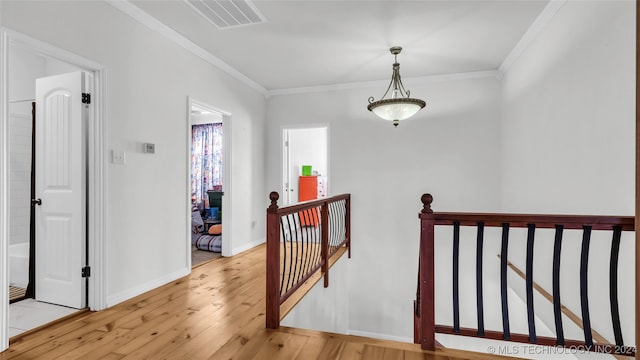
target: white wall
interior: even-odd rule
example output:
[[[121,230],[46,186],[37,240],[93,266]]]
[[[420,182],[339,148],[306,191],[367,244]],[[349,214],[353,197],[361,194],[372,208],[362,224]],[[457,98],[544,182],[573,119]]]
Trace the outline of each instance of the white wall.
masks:
[[[426,99],[428,106],[416,116],[394,128],[390,122],[380,120],[366,109],[368,97],[383,90],[376,88],[306,94],[274,96],[268,99],[267,118],[270,125],[267,129],[267,190],[280,190],[280,128],[287,126],[329,123],[331,193],[335,195],[348,192],[352,194],[352,240],[353,258],[347,261],[349,290],[349,332],[411,341],[413,332],[412,302],[415,297],[418,255],[418,213],[421,208],[420,197],[423,192],[431,192],[435,198],[433,206],[435,210],[473,210],[496,211],[499,205],[500,158],[499,81],[493,77],[488,78],[421,84],[405,83],[414,96]],[[339,303],[325,306],[343,306]]]
[[[114,304],[145,290],[158,281],[166,281],[186,272],[188,220],[187,175],[187,96],[192,96],[231,113],[233,166],[231,180],[233,247],[240,250],[264,239],[264,210],[267,204],[263,182],[253,180],[264,175],[264,123],[265,101],[263,96],[106,3],[94,1],[84,2],[2,2],[1,25],[100,63],[106,67],[106,106],[107,148],[127,151],[127,165],[109,164],[107,168],[107,211],[106,215],[107,279],[108,305]],[[156,154],[143,154],[139,145],[144,142],[156,143]]]
[[[282,326],[296,327],[314,330],[331,332],[344,334],[348,333],[349,317],[349,277],[343,275],[348,274],[348,260],[346,254],[336,262],[329,272],[329,287],[324,288],[324,281],[321,279],[300,301],[281,322]]]
[[[507,73],[502,83],[502,210],[507,212],[634,215],[635,150],[635,1],[568,1]],[[593,328],[613,342],[608,295],[608,267],[611,239],[611,233],[595,235],[590,250],[589,295]],[[621,245],[619,290],[624,336],[629,345],[634,343],[634,234],[626,234]],[[562,302],[575,313],[580,314],[578,275],[581,234],[568,235],[563,247],[562,268]],[[535,280],[551,291],[552,233],[545,239],[537,239],[534,272]],[[511,241],[510,246],[510,259],[524,269],[525,242]]]
[[[503,141],[505,149],[503,153],[503,210],[508,211],[523,211],[606,214],[633,214],[634,210],[634,153],[635,70],[634,1],[594,1],[582,2],[568,1],[538,38],[510,69],[503,81]]]

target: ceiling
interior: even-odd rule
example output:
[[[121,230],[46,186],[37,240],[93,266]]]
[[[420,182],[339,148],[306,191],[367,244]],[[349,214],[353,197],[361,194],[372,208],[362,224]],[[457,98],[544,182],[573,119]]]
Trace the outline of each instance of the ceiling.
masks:
[[[305,87],[312,87],[390,79],[393,58],[388,49],[392,46],[402,46],[403,50],[398,59],[403,78],[466,73],[498,69],[548,4],[548,0],[507,0],[491,1],[481,0],[459,1],[352,0],[348,1],[326,0],[254,0],[253,5],[267,21],[257,24],[221,29],[208,21],[184,0],[143,0],[128,2],[179,34],[269,92]]]

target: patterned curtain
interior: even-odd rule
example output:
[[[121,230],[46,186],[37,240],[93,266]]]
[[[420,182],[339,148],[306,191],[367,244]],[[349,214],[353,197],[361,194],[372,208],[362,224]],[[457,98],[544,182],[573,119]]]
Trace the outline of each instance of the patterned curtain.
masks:
[[[192,196],[192,200],[195,204],[204,202],[204,198],[207,198],[207,190],[221,190],[222,183],[223,150],[222,123],[216,123],[214,124],[192,125],[192,145],[191,152],[192,174],[191,182]]]

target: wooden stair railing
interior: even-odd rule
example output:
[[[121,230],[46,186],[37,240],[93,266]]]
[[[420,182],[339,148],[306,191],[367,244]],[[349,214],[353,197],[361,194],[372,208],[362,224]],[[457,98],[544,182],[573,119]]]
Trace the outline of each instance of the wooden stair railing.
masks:
[[[618,302],[618,256],[622,231],[634,231],[635,218],[631,216],[549,215],[478,213],[434,213],[430,206],[434,198],[428,193],[421,197],[423,208],[419,216],[421,225],[418,286],[414,308],[414,343],[420,343],[423,350],[435,350],[435,333],[451,334],[550,346],[558,346],[587,351],[630,356],[636,356],[635,346],[625,346],[621,329]],[[591,234],[592,230],[612,231],[612,245],[609,272],[609,297],[615,344],[594,342],[590,321],[587,274]],[[585,341],[565,339],[562,322],[562,306],[560,300],[560,263],[563,232],[565,230],[582,230],[582,245],[580,257],[580,279],[581,319]],[[533,296],[534,285],[533,276],[533,247],[536,229],[555,229],[553,256],[553,285],[552,298],[554,310],[556,337],[544,337],[536,335]],[[525,273],[528,326],[528,334],[517,334],[510,331],[507,276],[508,263],[507,255],[510,228],[527,228],[526,269]],[[434,229],[436,225],[453,226],[453,326],[436,325],[435,321],[434,242]],[[484,328],[484,313],[482,285],[483,273],[482,259],[484,232],[485,227],[502,227],[500,262],[500,294],[502,309],[502,331],[489,331]],[[459,308],[459,265],[458,258],[460,226],[477,227],[476,254],[476,289],[477,329],[460,328]]]
[[[329,267],[345,250],[351,258],[350,216],[350,193],[317,200],[309,201],[280,208],[277,204],[279,197],[278,192],[270,192],[271,203],[267,210],[266,307],[266,328],[277,329],[281,319],[286,313],[281,313],[281,307],[294,293],[311,290],[307,285],[320,273],[324,279],[324,288],[329,286]]]

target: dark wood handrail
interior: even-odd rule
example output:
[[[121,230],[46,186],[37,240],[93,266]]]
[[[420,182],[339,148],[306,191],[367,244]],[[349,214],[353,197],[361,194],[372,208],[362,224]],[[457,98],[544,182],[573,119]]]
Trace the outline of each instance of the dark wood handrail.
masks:
[[[625,346],[620,328],[620,319],[618,311],[617,272],[619,244],[621,231],[635,231],[635,216],[565,215],[531,214],[469,213],[448,212],[444,213],[434,213],[430,206],[434,198],[429,194],[424,194],[421,198],[424,207],[419,215],[421,225],[418,288],[414,305],[414,342],[419,343],[424,350],[435,350],[435,332],[554,346],[580,346],[584,350],[634,356],[635,348]],[[482,293],[482,242],[485,227],[502,227],[501,269],[500,278],[503,326],[502,332],[484,330],[482,297],[478,295],[478,329],[461,328],[459,324],[458,283],[458,246],[460,225],[478,227],[477,254],[476,281],[478,294]],[[616,344],[602,344],[602,339],[596,339],[599,343],[594,343],[593,332],[590,326],[588,291],[588,270],[589,248],[592,230],[600,230],[611,231],[613,235],[609,272],[610,282],[609,297],[612,311],[611,317],[616,335]],[[564,339],[561,316],[560,289],[560,267],[562,236],[564,229],[571,230],[582,230],[582,251],[580,255],[580,288],[584,341]],[[533,297],[533,246],[536,229],[556,229],[553,262],[553,296],[557,338],[549,338],[536,336]],[[510,228],[528,228],[527,243],[527,271],[524,275],[527,289],[527,306],[529,322],[529,334],[514,334],[510,333],[507,293],[507,282],[506,273],[508,268],[507,253]],[[434,240],[434,229],[436,225],[453,226],[454,239],[453,254],[453,315],[454,323],[452,327],[435,324]]]
[[[267,213],[273,212],[282,215],[286,215],[296,213],[301,211],[319,207],[327,203],[350,199],[350,194],[343,194],[321,199],[313,200],[302,202],[284,207],[277,207],[277,200],[279,199],[279,195],[277,192],[273,192],[270,194],[278,194],[278,198],[275,199],[276,208],[272,207],[274,203],[274,199],[271,199],[272,205],[267,209]]]
[[[266,323],[267,328],[275,329],[279,327],[281,316],[281,305],[302,288],[306,286],[308,281],[315,281],[319,279],[312,280],[319,272],[323,275],[325,288],[329,286],[329,268],[335,254],[341,254],[346,251],[351,256],[350,246],[351,242],[350,229],[350,193],[296,204],[280,208],[277,203],[280,195],[276,192],[271,192],[269,196],[271,203],[267,210],[267,218]]]
[[[459,222],[461,226],[477,226],[478,222],[483,222],[486,227],[500,227],[504,223],[509,223],[510,227],[527,228],[528,224],[536,224],[536,228],[548,228],[552,229],[559,224],[563,225],[565,229],[581,229],[586,225],[591,226],[593,230],[612,230],[614,226],[621,226],[623,231],[634,231],[635,220],[633,216],[610,216],[582,215],[563,215],[541,214],[519,214],[497,213],[476,213],[454,212],[439,212],[431,214],[420,214],[421,218],[426,217],[430,217],[434,219],[436,225],[452,225],[456,222]]]

